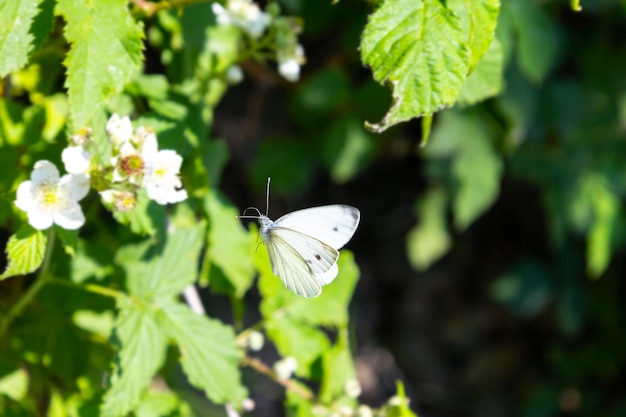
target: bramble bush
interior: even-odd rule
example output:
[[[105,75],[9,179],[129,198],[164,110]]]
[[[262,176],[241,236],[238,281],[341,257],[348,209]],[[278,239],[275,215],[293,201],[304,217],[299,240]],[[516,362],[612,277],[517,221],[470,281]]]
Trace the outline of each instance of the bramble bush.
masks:
[[[246,228],[236,216],[242,213],[220,189],[221,174],[233,157],[225,139],[215,137],[216,109],[226,95],[242,83],[257,83],[265,88],[296,89],[284,118],[304,132],[301,140],[273,138],[250,150],[256,157],[245,173],[257,191],[271,175],[280,192],[308,185],[314,169],[323,168],[335,183],[348,183],[369,165],[396,125],[419,117],[420,152],[428,185],[414,210],[419,222],[406,236],[406,254],[414,269],[423,271],[450,251],[455,235],[463,232],[497,201],[505,172],[539,183],[546,189],[546,204],[564,208],[554,221],[556,250],[570,229],[582,233],[586,238],[585,261],[589,276],[601,277],[623,239],[615,227],[623,221],[620,200],[624,188],[615,187],[620,161],[611,159],[610,143],[582,171],[572,159],[569,189],[559,172],[549,172],[553,155],[531,140],[522,146],[535,112],[537,89],[555,64],[561,39],[546,13],[534,2],[524,0],[498,1],[391,0],[318,5],[319,0],[252,1],[0,0],[0,164],[0,220],[6,240],[6,263],[0,285],[0,407],[5,415],[90,416],[255,414],[242,366],[285,387],[284,413],[293,416],[414,416],[400,381],[395,395],[373,408],[359,402],[360,388],[354,364],[349,305],[360,275],[353,253],[343,249],[337,279],[313,300],[291,294],[273,274],[265,250],[258,248],[257,226]],[[522,314],[533,314],[546,306],[524,304],[523,296],[507,290],[528,271],[523,265],[493,285],[494,298]],[[304,36],[313,44],[316,34],[344,25],[346,32],[336,40],[345,50],[332,61],[308,54]],[[226,318],[209,315],[198,295],[198,288],[229,304],[232,313]],[[246,324],[247,294],[258,292],[260,322]],[[560,105],[582,92],[565,84],[553,96]],[[553,123],[572,133],[582,121],[556,115]],[[280,359],[270,365],[256,352],[270,345]],[[359,76],[350,80],[348,69],[359,56]]]

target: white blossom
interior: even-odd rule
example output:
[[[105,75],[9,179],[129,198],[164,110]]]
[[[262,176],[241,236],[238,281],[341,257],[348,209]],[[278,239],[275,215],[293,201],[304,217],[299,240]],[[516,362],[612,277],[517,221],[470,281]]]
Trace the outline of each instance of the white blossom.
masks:
[[[360,405],[357,409],[357,416],[360,417],[373,417],[373,413],[372,409],[369,406],[365,405]]]
[[[344,385],[344,391],[348,397],[355,398],[356,398],[360,396],[362,391],[359,383],[358,380],[354,379],[349,379]]]
[[[41,230],[49,228],[53,223],[70,230],[81,228],[85,221],[84,215],[78,201],[85,197],[89,190],[89,176],[85,174],[67,174],[61,177],[57,168],[54,164],[46,160],[41,160],[35,164],[29,180],[22,182],[18,188],[15,203],[17,207],[26,212],[30,224],[35,228]]]
[[[212,4],[212,9],[216,16],[218,23],[223,25],[232,24],[241,28],[249,34],[253,38],[259,38],[271,22],[271,16],[259,9],[258,5],[250,0],[228,0],[227,4],[225,9],[221,4],[216,2]]]
[[[113,190],[107,190],[100,192],[103,201],[108,204],[115,208],[115,210],[122,212],[127,212],[135,208],[137,200],[137,197],[135,193],[129,191]]]
[[[106,131],[108,135],[111,142],[116,146],[120,146],[121,144],[130,140],[133,134],[131,121],[128,116],[120,118],[118,114],[113,114],[108,121],[106,125]]]
[[[188,197],[186,190],[182,189],[182,184],[179,175],[180,168],[182,164],[182,157],[172,150],[163,150],[153,153],[141,152],[144,157],[145,165],[144,175],[142,185],[146,188],[149,198],[160,204],[176,203],[184,200]]]
[[[277,53],[278,69],[280,74],[287,80],[293,82],[298,81],[300,76],[300,70],[301,66],[304,62],[304,49],[299,43],[290,51],[283,51],[279,50]]]
[[[81,146],[69,146],[63,150],[61,155],[66,171],[72,174],[85,174],[89,171],[91,159],[91,155]]]
[[[274,363],[273,368],[279,379],[286,380],[290,378],[297,368],[297,362],[295,358],[291,356],[288,356]]]
[[[226,70],[225,77],[227,81],[231,84],[237,84],[241,82],[243,80],[244,76],[243,72],[240,66],[236,65],[232,65]]]
[[[262,333],[257,331],[251,331],[249,335],[248,336],[248,345],[251,351],[257,351],[261,350],[264,344],[264,337]]]

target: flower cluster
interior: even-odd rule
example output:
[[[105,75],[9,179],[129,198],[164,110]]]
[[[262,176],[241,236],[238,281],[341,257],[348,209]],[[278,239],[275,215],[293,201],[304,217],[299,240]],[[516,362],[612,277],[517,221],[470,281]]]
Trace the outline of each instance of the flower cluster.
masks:
[[[250,55],[261,60],[268,55],[273,56],[278,64],[278,71],[286,80],[294,82],[300,78],[300,68],[305,62],[304,50],[297,37],[301,30],[301,25],[297,19],[281,16],[279,6],[275,3],[270,3],[265,11],[261,11],[258,5],[251,0],[227,0],[225,6],[216,2],[211,6],[219,25],[233,25],[239,27],[250,39]],[[241,80],[242,75],[238,66],[233,66],[226,72],[226,78],[230,83],[235,83]]]
[[[110,161],[113,168],[112,188],[101,192],[104,201],[113,205],[117,210],[126,211],[134,206],[134,191],[139,188],[145,188],[149,198],[162,205],[181,202],[187,198],[187,192],[183,189],[179,174],[182,163],[182,157],[172,150],[159,150],[156,136],[150,128],[141,126],[134,130],[128,117],[121,118],[115,113],[107,123],[106,129],[109,139],[113,145],[113,156]]]
[[[85,223],[84,215],[78,202],[85,197],[91,186],[99,191],[106,206],[118,211],[130,211],[136,206],[138,189],[146,189],[147,197],[162,205],[179,202],[187,199],[187,192],[183,189],[179,174],[183,158],[173,150],[159,150],[156,136],[152,130],[143,126],[133,130],[129,117],[121,118],[115,113],[109,120],[106,126],[106,133],[113,147],[113,156],[105,166],[93,166],[90,150],[93,144],[90,130],[84,129],[73,135],[70,140],[71,144],[63,150],[61,158],[68,173],[61,177],[58,168],[51,162],[43,159],[35,164],[29,180],[21,183],[17,190],[15,205],[26,213],[29,222],[34,228],[42,230],[56,224],[66,229],[78,229]]]

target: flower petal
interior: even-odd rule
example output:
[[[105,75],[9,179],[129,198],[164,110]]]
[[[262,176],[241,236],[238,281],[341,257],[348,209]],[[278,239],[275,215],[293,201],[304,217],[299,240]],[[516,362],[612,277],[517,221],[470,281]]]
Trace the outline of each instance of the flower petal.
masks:
[[[91,155],[81,146],[71,146],[64,149],[61,156],[66,170],[67,171],[72,174],[80,174],[87,173],[90,167]]]
[[[74,201],[69,201],[66,207],[62,211],[57,211],[54,215],[54,222],[65,229],[72,230],[80,228],[85,222],[85,218],[82,209],[78,203]]]
[[[90,188],[90,183],[88,174],[66,174],[60,179],[59,183],[59,187],[63,189],[68,193],[68,197],[71,201],[75,202],[79,201],[86,196]]]
[[[34,204],[33,191],[33,185],[32,181],[28,180],[21,183],[18,188],[16,194],[16,199],[14,203],[20,209],[27,212],[30,207]]]
[[[41,230],[48,229],[53,223],[54,212],[47,210],[42,210],[39,206],[31,206],[27,213],[29,224],[36,229]]]
[[[35,163],[34,168],[31,174],[31,180],[34,186],[36,187],[42,184],[49,183],[56,183],[59,179],[59,172],[57,168],[54,164],[49,161],[45,160],[41,160]]]

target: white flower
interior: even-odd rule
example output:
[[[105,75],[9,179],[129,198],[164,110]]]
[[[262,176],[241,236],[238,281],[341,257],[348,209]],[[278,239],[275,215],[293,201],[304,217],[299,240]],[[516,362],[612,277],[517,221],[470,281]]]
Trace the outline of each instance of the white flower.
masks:
[[[231,84],[237,84],[241,82],[243,80],[244,76],[243,72],[240,66],[236,65],[231,65],[226,71],[225,76],[227,81]]]
[[[258,38],[264,32],[271,22],[271,16],[263,12],[259,9],[258,5],[250,0],[228,0],[226,8],[216,2],[212,4],[212,9],[216,16],[218,23],[223,25],[232,24],[238,26],[248,33],[253,38]]]
[[[179,171],[182,164],[182,157],[172,150],[162,150],[154,153],[146,152],[145,145],[142,154],[146,163],[142,185],[146,188],[149,198],[160,204],[176,203],[187,199],[187,192],[183,189],[181,181],[179,177]]]
[[[349,379],[344,385],[344,391],[348,397],[355,398],[357,398],[361,393],[361,387],[359,383],[356,379]]]
[[[128,116],[121,118],[117,114],[113,114],[110,118],[106,125],[106,131],[108,135],[111,142],[116,146],[120,146],[121,144],[130,140],[132,136],[132,127],[131,122]]]
[[[373,413],[371,408],[366,405],[360,405],[357,410],[357,416],[360,417],[373,417]]]
[[[42,160],[35,163],[30,179],[21,183],[17,190],[16,206],[27,213],[29,223],[35,228],[41,230],[49,228],[54,223],[66,229],[78,229],[84,224],[85,220],[82,210],[78,202],[85,197],[89,190],[89,177],[85,174],[67,174],[60,178],[58,169],[54,164],[46,160]]]
[[[297,368],[297,362],[294,357],[288,356],[276,362],[273,366],[273,368],[279,379],[286,380],[290,378]]]
[[[298,43],[293,50],[289,52],[283,51],[278,51],[277,55],[278,69],[281,75],[287,80],[293,82],[298,81],[300,74],[300,68],[304,61],[304,48]]]
[[[139,126],[136,130],[134,135],[131,139],[132,142],[136,144],[139,148],[143,148],[145,146],[157,148],[157,139],[156,135],[152,129],[148,127],[144,126]]]
[[[119,155],[115,156],[111,158],[111,164],[115,167],[112,180],[114,182],[122,182],[127,180],[131,183],[137,185],[141,184],[141,176],[144,172],[145,164],[144,160],[140,152],[129,141],[122,144],[119,150]]]
[[[85,174],[89,171],[91,159],[91,155],[81,146],[69,146],[63,150],[61,155],[66,171],[72,174]]]
[[[115,208],[115,210],[122,212],[127,212],[135,208],[137,200],[137,197],[135,193],[129,191],[111,190],[107,190],[100,192],[103,201],[108,204]]]
[[[257,331],[251,331],[248,337],[248,345],[251,351],[257,351],[261,350],[264,344],[264,337],[262,333]]]

